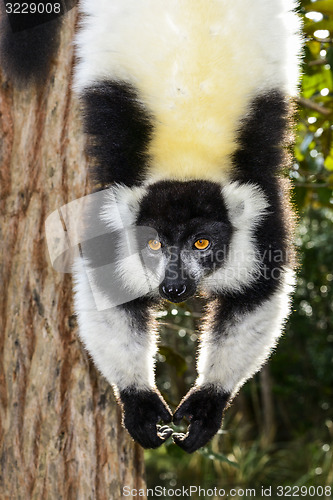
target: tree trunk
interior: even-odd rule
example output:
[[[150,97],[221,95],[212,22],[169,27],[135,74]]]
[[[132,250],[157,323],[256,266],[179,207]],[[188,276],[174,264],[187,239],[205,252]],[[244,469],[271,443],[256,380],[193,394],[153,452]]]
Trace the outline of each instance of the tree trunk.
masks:
[[[272,383],[269,366],[267,363],[261,370],[259,375],[260,379],[260,383],[262,403],[262,413],[263,417],[262,434],[262,443],[267,446],[271,444],[274,440],[276,432],[275,414],[274,409],[274,404],[272,390]]]
[[[77,325],[73,314],[71,275],[54,272],[49,260],[45,237],[45,219],[51,212],[88,192],[86,159],[77,102],[70,89],[73,60],[72,41],[77,14],[74,8],[66,17],[63,25],[60,49],[50,77],[41,91],[31,88],[19,91],[2,77],[0,90],[1,226],[2,250],[0,276],[0,316],[1,326],[0,349],[0,498],[13,500],[42,499],[52,500],[67,499],[120,499],[123,486],[144,488],[142,449],[132,441],[121,425],[121,414],[109,386],[96,372],[76,336]]]

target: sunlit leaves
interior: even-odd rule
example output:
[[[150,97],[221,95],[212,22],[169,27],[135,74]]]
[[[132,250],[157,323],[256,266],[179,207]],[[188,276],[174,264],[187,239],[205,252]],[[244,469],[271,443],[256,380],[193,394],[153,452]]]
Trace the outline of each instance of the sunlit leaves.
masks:
[[[332,0],[318,0],[318,1],[308,4],[304,6],[304,10],[308,12],[313,11],[319,12],[328,16],[332,16],[333,18],[333,5]]]
[[[333,207],[332,184],[333,158],[333,47],[333,2],[329,0],[320,0],[315,2],[303,1],[301,9],[304,15],[304,32],[307,37],[304,54],[302,86],[302,95],[299,108],[297,134],[297,138],[294,153],[296,162],[290,174],[295,186],[295,199],[300,209],[310,205],[315,208],[326,207]],[[321,40],[321,36],[325,36],[325,40]],[[321,29],[327,32],[321,33]]]

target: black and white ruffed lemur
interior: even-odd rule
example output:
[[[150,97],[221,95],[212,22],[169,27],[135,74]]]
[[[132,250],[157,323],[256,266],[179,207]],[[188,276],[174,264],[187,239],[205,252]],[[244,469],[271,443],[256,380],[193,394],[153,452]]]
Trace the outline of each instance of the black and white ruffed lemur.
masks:
[[[291,222],[288,191],[283,186],[280,171],[289,164],[284,148],[290,126],[291,100],[297,93],[301,41],[299,20],[292,0],[81,0],[81,23],[75,42],[77,54],[74,86],[80,98],[96,186],[103,186],[93,219],[86,223],[82,241],[90,242],[74,263],[75,305],[81,339],[99,369],[116,391],[123,408],[123,422],[132,437],[145,448],[157,448],[172,434],[171,428],[157,423],[180,422],[184,417],[190,421],[187,434],[173,434],[174,443],[190,453],[207,443],[220,428],[223,412],[243,384],[265,363],[277,342],[290,309],[290,295],[294,282]],[[155,386],[154,367],[157,344],[155,313],[161,301],[182,302],[196,294],[204,294],[208,303],[202,326],[197,366],[198,378],[173,415]],[[14,45],[10,50],[5,34],[2,45],[4,66],[8,73],[18,74]],[[23,69],[27,81],[38,63],[38,43],[35,38],[35,51]],[[43,46],[39,71],[46,67],[46,50]],[[108,240],[113,261],[112,274],[108,270]],[[48,37],[48,24],[42,24],[40,37]],[[50,49],[57,44],[50,27]],[[18,35],[33,39],[33,29]],[[92,238],[96,226],[104,237]],[[98,307],[99,300],[107,305]]]

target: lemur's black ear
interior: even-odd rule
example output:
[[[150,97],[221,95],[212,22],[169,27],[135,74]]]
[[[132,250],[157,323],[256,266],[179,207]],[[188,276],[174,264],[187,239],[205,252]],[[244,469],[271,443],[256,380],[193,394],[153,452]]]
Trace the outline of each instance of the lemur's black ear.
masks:
[[[50,70],[53,61],[57,53],[60,37],[60,31],[64,15],[77,2],[73,0],[59,1],[52,0],[47,3],[48,8],[46,12],[46,4],[33,4],[29,2],[25,3],[1,2],[0,7],[1,18],[0,27],[0,54],[1,68],[14,85],[21,88],[32,83],[38,85],[43,84]],[[43,12],[34,12],[31,6],[43,5]]]

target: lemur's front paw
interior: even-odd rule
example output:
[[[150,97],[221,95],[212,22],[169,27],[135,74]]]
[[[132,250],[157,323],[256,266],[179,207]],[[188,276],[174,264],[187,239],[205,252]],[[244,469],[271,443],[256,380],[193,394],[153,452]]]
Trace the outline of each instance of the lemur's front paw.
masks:
[[[124,425],[134,440],[138,442],[143,448],[158,448],[172,434],[173,430],[167,426],[157,426],[158,422],[161,421],[168,423],[172,421],[172,413],[160,393],[156,390],[149,390],[139,391],[133,388],[129,388],[120,392],[120,399],[123,406],[123,421]]]
[[[175,412],[173,418],[174,423],[177,425],[184,417],[190,421],[190,425],[186,434],[178,433],[173,433],[173,441],[186,452],[191,453],[203,446],[216,434],[221,425],[223,412],[227,405],[230,395],[216,390],[214,386],[205,386],[191,389],[181,402]]]

